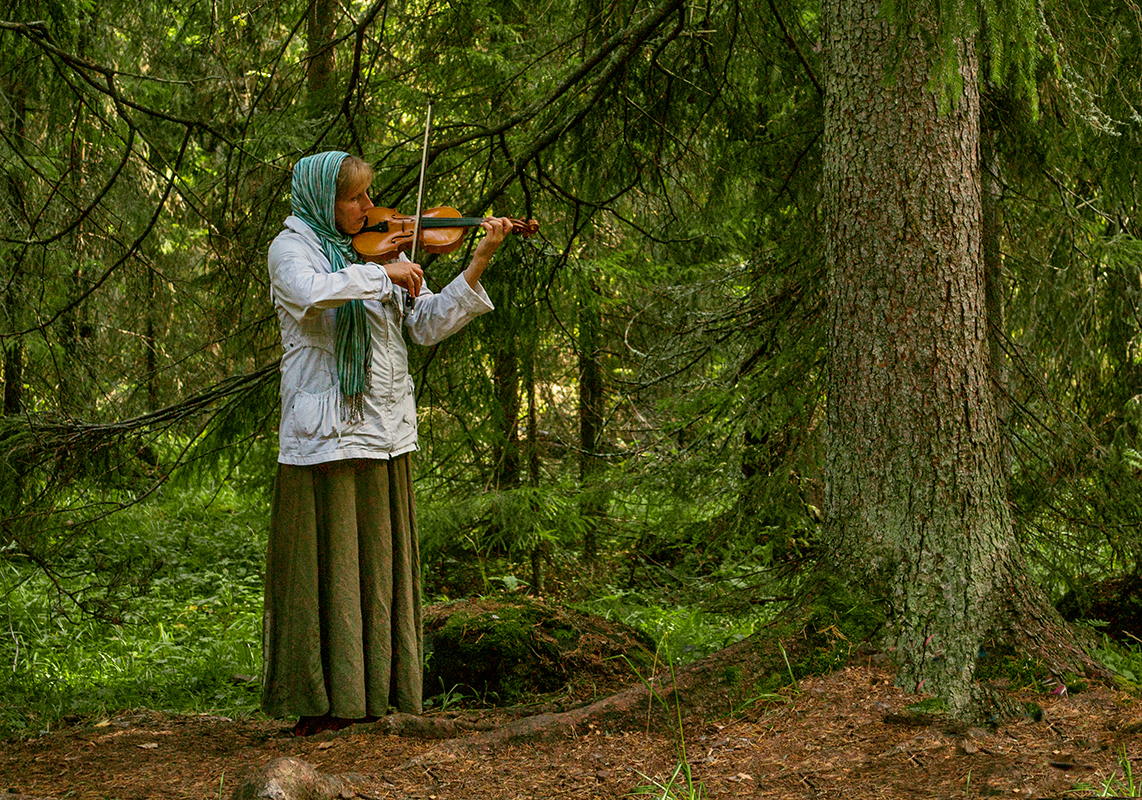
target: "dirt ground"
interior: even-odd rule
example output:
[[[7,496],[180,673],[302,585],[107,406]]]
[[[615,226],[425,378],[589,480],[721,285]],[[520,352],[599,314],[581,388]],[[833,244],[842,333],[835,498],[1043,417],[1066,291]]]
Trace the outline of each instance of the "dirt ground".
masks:
[[[283,755],[302,759],[325,774],[354,774],[355,796],[368,799],[620,798],[635,794],[660,798],[691,797],[680,774],[674,795],[664,790],[685,756],[703,798],[941,798],[986,797],[1053,798],[1128,795],[1123,761],[1136,768],[1142,758],[1142,708],[1135,697],[1106,688],[1060,697],[1028,695],[1044,709],[1040,720],[1022,717],[993,728],[958,728],[940,720],[908,713],[906,706],[916,700],[894,687],[887,668],[869,662],[801,682],[788,699],[757,703],[744,714],[713,720],[687,720],[679,733],[579,731],[573,739],[496,750],[455,750],[456,742],[429,741],[385,735],[365,725],[304,739],[290,738],[285,722],[209,716],[176,716],[142,710],[89,721],[33,739],[0,742],[0,798],[226,799],[256,769]]]

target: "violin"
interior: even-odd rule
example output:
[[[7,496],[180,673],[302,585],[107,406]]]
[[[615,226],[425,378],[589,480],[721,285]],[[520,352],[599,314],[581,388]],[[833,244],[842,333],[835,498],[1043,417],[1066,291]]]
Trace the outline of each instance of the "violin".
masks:
[[[395,260],[401,251],[412,248],[416,227],[417,217],[402,214],[394,209],[374,207],[368,210],[365,227],[351,238],[353,247],[364,260],[379,263],[387,263]],[[417,249],[432,253],[451,253],[460,246],[469,228],[478,227],[484,218],[462,217],[456,209],[447,206],[427,209],[420,217],[420,228]],[[538,231],[539,225],[535,219],[525,220],[511,219],[511,232],[527,237]]]

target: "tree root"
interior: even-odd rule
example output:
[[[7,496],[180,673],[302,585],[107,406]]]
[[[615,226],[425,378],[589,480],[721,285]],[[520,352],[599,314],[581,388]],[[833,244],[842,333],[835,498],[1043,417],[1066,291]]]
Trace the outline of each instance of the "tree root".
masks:
[[[725,701],[737,691],[723,677],[728,664],[741,667],[744,672],[758,677],[777,665],[775,661],[760,657],[759,640],[751,637],[673,673],[650,678],[590,704],[558,713],[543,713],[525,717],[460,738],[451,738],[402,766],[409,767],[451,761],[461,754],[491,750],[527,743],[548,742],[571,738],[593,731],[608,732],[633,729],[662,730],[678,727],[680,710],[684,718],[695,712],[719,714],[731,710]],[[391,724],[386,724],[385,732],[397,732]],[[770,661],[765,667],[760,662]]]

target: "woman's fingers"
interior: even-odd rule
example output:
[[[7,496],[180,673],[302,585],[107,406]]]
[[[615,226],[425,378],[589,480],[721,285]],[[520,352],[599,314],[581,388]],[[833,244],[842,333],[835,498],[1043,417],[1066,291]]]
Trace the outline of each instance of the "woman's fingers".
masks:
[[[407,281],[405,285],[406,289],[413,298],[417,297],[423,284],[423,271],[419,265],[411,262],[406,262],[409,268]]]
[[[418,295],[423,284],[424,278],[423,270],[418,263],[404,260],[398,260],[385,265],[385,269],[393,283],[402,287],[414,298]]]

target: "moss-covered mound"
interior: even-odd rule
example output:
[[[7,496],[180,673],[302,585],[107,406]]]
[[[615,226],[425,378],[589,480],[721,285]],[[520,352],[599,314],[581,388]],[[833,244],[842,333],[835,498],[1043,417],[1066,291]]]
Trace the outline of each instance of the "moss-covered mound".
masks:
[[[585,700],[612,692],[654,670],[654,644],[647,637],[627,626],[529,597],[462,600],[426,609],[424,626],[426,651],[425,694],[474,700],[484,705],[505,706],[560,692],[570,701]]]

